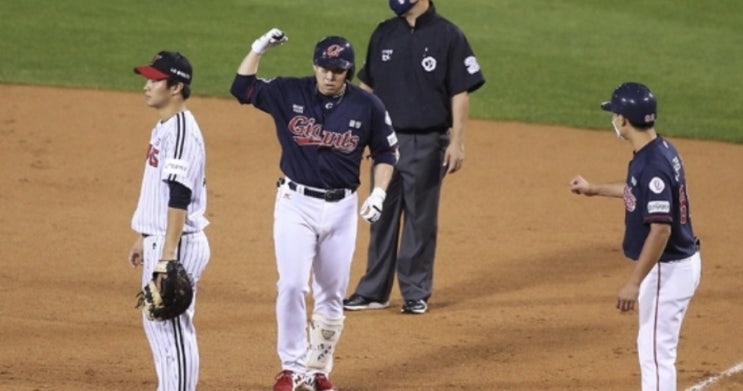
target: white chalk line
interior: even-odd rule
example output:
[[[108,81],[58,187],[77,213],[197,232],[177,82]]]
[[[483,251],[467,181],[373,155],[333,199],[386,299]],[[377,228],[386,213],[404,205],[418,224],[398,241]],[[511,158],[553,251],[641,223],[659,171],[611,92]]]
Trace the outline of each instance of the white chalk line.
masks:
[[[709,378],[693,386],[686,389],[685,391],[703,391],[706,387],[715,383],[721,379],[732,375],[738,372],[743,371],[743,362],[741,362],[736,365],[730,368],[715,376]]]

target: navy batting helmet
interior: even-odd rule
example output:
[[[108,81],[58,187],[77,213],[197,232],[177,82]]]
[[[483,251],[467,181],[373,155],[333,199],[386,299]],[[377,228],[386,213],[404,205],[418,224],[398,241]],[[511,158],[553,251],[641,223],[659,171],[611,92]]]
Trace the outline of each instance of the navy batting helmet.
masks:
[[[317,43],[315,47],[313,59],[314,65],[320,66],[326,68],[334,68],[347,70],[347,74],[346,79],[351,81],[353,77],[355,68],[355,57],[353,47],[349,41],[342,37],[336,36],[330,36],[324,38]]]
[[[626,82],[617,87],[614,91],[611,100],[603,102],[600,107],[604,110],[619,114],[627,118],[631,124],[642,126],[652,126],[657,118],[657,104],[655,96],[648,87],[642,84],[634,82]]]

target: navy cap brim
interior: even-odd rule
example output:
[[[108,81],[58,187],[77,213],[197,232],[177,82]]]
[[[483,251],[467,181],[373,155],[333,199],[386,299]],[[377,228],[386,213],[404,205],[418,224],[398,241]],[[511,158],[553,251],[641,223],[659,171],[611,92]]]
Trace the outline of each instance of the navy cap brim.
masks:
[[[601,103],[601,109],[605,111],[612,112],[613,112],[613,107],[612,109],[611,101],[606,101]]]

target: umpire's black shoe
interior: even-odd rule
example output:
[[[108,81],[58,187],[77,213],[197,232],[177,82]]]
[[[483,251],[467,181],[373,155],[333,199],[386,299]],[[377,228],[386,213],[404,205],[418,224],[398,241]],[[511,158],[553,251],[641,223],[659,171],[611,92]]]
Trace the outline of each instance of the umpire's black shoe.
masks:
[[[357,294],[353,294],[347,299],[343,299],[343,305],[345,310],[354,311],[372,309],[383,309],[389,307],[389,301],[383,302],[379,302],[368,299],[362,296]]]
[[[407,300],[402,307],[401,312],[407,314],[424,314],[428,308],[426,300],[421,299],[417,300]]]

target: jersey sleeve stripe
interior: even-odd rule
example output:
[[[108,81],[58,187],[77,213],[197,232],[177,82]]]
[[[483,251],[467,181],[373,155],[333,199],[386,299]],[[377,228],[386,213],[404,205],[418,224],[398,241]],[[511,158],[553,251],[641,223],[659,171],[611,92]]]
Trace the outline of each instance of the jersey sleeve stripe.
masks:
[[[176,124],[176,140],[173,157],[176,159],[182,158],[185,141],[186,121],[184,112],[177,113]],[[176,175],[172,174],[168,176],[168,180],[172,181],[176,180]]]

